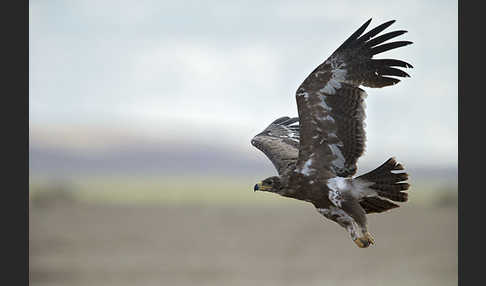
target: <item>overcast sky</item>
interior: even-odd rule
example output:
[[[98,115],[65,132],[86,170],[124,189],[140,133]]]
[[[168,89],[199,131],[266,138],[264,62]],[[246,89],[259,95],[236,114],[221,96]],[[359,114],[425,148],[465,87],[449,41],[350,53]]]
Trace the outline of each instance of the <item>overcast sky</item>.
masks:
[[[296,116],[295,90],[310,72],[330,55],[345,39],[369,18],[373,18],[370,28],[392,19],[398,20],[387,31],[402,29],[409,31],[397,39],[414,41],[413,45],[380,54],[378,58],[394,57],[411,63],[415,68],[407,71],[411,76],[395,86],[381,89],[367,89],[367,150],[362,160],[383,161],[394,154],[401,161],[415,164],[456,166],[457,162],[457,82],[458,58],[457,1],[159,1],[109,1],[91,0],[65,1],[31,0],[29,7],[29,79],[31,132],[47,129],[78,127],[109,130],[127,130],[164,140],[177,140],[221,144],[253,154],[259,152],[249,144],[250,139],[273,120],[283,115]],[[67,138],[56,138],[60,143]]]

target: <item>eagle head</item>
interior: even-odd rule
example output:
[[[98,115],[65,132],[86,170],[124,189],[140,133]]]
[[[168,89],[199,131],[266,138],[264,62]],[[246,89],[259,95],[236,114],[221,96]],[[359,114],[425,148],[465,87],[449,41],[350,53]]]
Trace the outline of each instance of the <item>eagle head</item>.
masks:
[[[265,179],[254,186],[254,191],[265,191],[279,193],[279,192],[283,187],[281,179],[279,176],[274,176]]]

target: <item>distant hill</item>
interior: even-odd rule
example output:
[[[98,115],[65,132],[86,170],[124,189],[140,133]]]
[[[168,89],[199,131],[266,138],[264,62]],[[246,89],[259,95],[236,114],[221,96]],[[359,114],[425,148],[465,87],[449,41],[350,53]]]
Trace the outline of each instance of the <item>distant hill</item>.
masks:
[[[126,146],[122,148],[116,148],[100,151],[95,150],[89,151],[75,151],[63,148],[30,144],[30,167],[31,175],[43,175],[54,174],[58,176],[80,174],[84,175],[103,174],[149,174],[174,175],[187,174],[235,176],[244,175],[270,175],[276,173],[271,164],[261,153],[260,155],[256,149],[254,154],[235,151],[225,147],[181,144],[177,145],[167,145],[149,144]],[[406,166],[409,173],[415,180],[433,180],[437,179],[457,181],[457,168],[443,167],[430,168]],[[363,164],[359,166],[359,174],[375,167]]]
[[[198,174],[196,175],[253,176],[269,176],[276,173],[270,161],[259,151],[255,149],[248,142],[248,149],[240,149],[227,145],[214,145],[186,140],[168,142],[161,140],[153,139],[149,140],[127,135],[116,135],[99,132],[95,134],[85,134],[80,131],[76,134],[79,139],[70,134],[44,134],[40,137],[38,132],[31,132],[29,165],[31,176],[46,175],[54,175],[59,176],[72,175],[135,174],[133,175],[156,174],[163,176]],[[411,166],[406,165],[406,169],[414,180],[436,180],[457,182],[457,168],[453,166],[439,166],[433,167]],[[363,158],[360,162],[358,173],[364,173],[384,162],[370,162],[370,158]],[[79,142],[83,139],[88,142],[87,137],[103,146],[91,146],[85,143],[83,149],[65,142]]]
[[[146,144],[129,146],[101,151],[87,151],[79,152],[56,147],[48,146],[30,145],[30,168],[32,173],[36,174],[49,173],[53,172],[66,174],[79,173],[85,174],[92,173],[159,173],[170,175],[185,173],[198,173],[202,174],[219,173],[227,174],[244,173],[256,173],[272,171],[270,163],[262,164],[258,157],[253,157],[220,147],[180,145],[159,145]]]

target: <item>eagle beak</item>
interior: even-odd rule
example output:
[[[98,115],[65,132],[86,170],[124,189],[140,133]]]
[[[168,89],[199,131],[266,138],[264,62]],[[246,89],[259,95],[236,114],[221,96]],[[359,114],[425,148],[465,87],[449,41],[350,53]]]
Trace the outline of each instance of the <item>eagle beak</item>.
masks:
[[[261,183],[261,182],[257,184],[255,184],[254,188],[254,192],[255,192],[260,189],[262,184]]]
[[[254,191],[269,191],[273,188],[272,187],[267,185],[263,185],[263,184],[264,183],[261,182],[257,183],[254,187]]]

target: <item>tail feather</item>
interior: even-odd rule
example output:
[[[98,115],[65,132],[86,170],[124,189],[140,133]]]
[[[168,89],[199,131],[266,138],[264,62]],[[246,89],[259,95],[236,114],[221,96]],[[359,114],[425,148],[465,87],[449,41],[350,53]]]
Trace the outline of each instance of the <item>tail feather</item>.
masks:
[[[390,209],[399,207],[400,206],[387,200],[382,199],[375,197],[367,197],[359,203],[362,206],[366,213],[379,213]]]
[[[382,212],[400,206],[385,199],[387,199],[398,202],[406,202],[408,199],[408,195],[405,191],[409,189],[410,185],[404,182],[408,179],[408,174],[404,172],[394,173],[391,171],[397,171],[404,170],[403,166],[396,162],[395,158],[392,157],[380,166],[372,171],[358,177],[355,179],[360,179],[374,184],[368,187],[375,190],[379,197],[364,197],[360,203],[367,213],[378,212]]]

